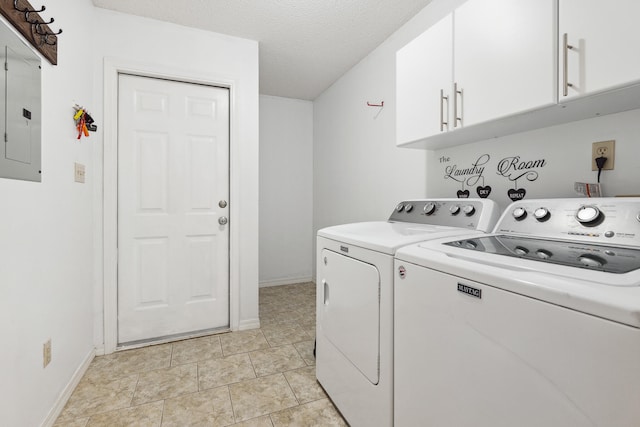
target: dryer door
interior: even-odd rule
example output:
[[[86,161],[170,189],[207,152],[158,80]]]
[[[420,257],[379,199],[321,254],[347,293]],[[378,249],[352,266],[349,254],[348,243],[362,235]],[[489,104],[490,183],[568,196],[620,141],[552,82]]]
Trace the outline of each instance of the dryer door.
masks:
[[[380,312],[379,294],[380,290],[380,275],[378,269],[373,265],[324,249],[321,254],[326,261],[319,272],[321,283],[319,289],[323,294],[319,300],[322,306],[319,311],[323,334],[372,384],[377,384],[379,380]]]

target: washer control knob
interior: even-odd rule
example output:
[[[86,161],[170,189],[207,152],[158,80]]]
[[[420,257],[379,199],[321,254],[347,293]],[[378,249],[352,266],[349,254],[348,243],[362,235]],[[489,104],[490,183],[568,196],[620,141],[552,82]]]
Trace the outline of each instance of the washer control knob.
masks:
[[[404,205],[401,203],[396,206],[396,212],[402,212],[404,209]]]
[[[463,207],[463,211],[465,215],[470,216],[472,216],[475,212],[476,211],[474,206],[470,205],[467,205]]]
[[[458,205],[452,205],[449,209],[451,215],[455,215],[459,214],[460,210],[460,206]]]
[[[408,213],[412,211],[413,209],[413,205],[409,203],[410,204],[406,204],[404,209],[406,213]]]
[[[594,268],[602,268],[606,262],[604,259],[597,256],[592,255],[588,254],[583,254],[585,255],[581,255],[578,259],[582,265],[587,267]]]
[[[436,207],[435,203],[431,202],[428,202],[424,207],[423,209],[425,214],[427,215],[431,215],[435,212],[436,208]]]
[[[613,231],[606,231],[604,234],[605,237],[610,238],[614,237],[615,236],[615,232]]]
[[[552,253],[550,251],[542,249],[540,249],[536,251],[536,254],[540,259],[545,260],[546,260],[552,257]]]
[[[469,249],[476,249],[478,245],[477,244],[477,243],[471,240],[469,240],[464,243],[466,248]]]
[[[579,208],[575,216],[578,222],[586,226],[593,225],[601,219],[603,215],[601,211],[595,206],[591,205],[586,205]]]
[[[514,252],[518,255],[520,256],[524,256],[528,254],[529,252],[529,250],[528,249],[521,246],[518,246],[514,248]]]
[[[550,217],[550,213],[548,209],[543,207],[539,207],[541,208],[536,209],[533,214],[536,219],[541,222],[548,220]]]
[[[512,214],[514,218],[518,221],[520,221],[526,218],[527,214],[526,210],[525,209],[521,207],[517,207],[517,208],[513,210]]]

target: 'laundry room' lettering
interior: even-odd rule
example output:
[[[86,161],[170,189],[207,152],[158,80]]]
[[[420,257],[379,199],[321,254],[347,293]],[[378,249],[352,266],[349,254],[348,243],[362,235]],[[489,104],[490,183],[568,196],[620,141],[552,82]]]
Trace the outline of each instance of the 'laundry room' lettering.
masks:
[[[497,168],[497,174],[507,178],[512,181],[515,181],[523,177],[529,181],[535,181],[538,177],[538,172],[532,170],[532,169],[541,168],[547,164],[545,159],[523,161],[519,156],[514,156],[512,157],[506,157],[499,162]]]

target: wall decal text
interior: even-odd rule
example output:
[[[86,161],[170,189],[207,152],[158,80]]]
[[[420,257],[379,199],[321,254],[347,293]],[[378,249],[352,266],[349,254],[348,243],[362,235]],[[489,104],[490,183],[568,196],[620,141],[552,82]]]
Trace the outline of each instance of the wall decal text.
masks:
[[[458,198],[468,198],[470,195],[470,191],[464,187],[472,187],[480,183],[484,187],[484,177],[485,165],[490,161],[490,154],[483,154],[476,159],[469,167],[460,168],[457,164],[446,166],[444,178],[453,180],[460,183],[461,189],[456,194]],[[450,161],[450,158],[444,156],[439,159],[441,163]],[[482,192],[486,194],[485,198],[490,192],[490,186],[489,188],[489,193]],[[479,195],[481,193],[477,190]]]
[[[504,157],[498,164],[496,173],[514,183],[514,188],[507,191],[507,195],[512,201],[516,201],[524,199],[526,195],[526,188],[518,188],[518,180],[524,179],[530,182],[536,181],[539,177],[539,173],[536,169],[543,168],[547,163],[545,159],[531,160],[523,160],[520,156]]]

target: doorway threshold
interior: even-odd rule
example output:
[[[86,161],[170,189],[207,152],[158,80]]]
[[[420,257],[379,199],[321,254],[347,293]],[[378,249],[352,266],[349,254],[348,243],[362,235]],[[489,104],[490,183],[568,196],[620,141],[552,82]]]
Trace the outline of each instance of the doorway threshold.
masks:
[[[176,334],[160,337],[143,340],[134,341],[123,343],[119,343],[116,348],[115,352],[134,349],[150,346],[185,340],[199,337],[222,334],[231,332],[231,328],[227,327],[217,328],[195,331],[187,333]]]

